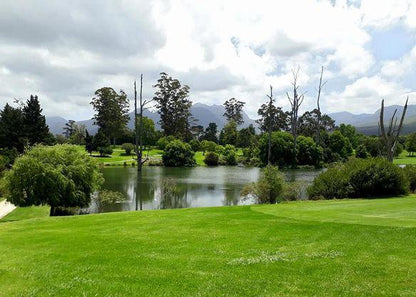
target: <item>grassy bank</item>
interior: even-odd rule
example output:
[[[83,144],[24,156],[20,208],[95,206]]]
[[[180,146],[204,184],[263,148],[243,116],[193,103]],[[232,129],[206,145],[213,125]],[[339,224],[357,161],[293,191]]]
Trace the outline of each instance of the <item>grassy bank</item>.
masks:
[[[115,213],[83,216],[51,218],[47,217],[0,223],[0,296],[6,296],[92,296],[276,296],[412,296],[416,290],[413,272],[416,268],[416,255],[414,251],[416,240],[416,196],[405,198],[370,200],[322,201],[271,205]]]
[[[416,165],[416,155],[410,156],[406,150],[403,150],[403,151],[399,156],[394,159],[394,164],[403,165]]]

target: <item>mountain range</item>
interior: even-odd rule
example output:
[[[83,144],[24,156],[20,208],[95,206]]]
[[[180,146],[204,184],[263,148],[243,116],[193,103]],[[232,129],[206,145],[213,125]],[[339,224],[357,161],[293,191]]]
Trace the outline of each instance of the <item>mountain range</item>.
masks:
[[[328,115],[335,120],[337,126],[342,123],[350,124],[356,127],[357,131],[367,135],[378,135],[378,125],[380,109],[372,113],[354,114],[346,111],[333,113]],[[195,124],[205,127],[211,122],[216,122],[220,131],[227,121],[223,115],[225,111],[223,105],[208,105],[200,103],[195,103],[191,108],[191,113],[194,118],[198,120]],[[403,128],[402,133],[405,134],[416,132],[416,105],[409,105],[407,111]],[[45,117],[50,130],[54,134],[62,134],[67,119],[56,116],[52,117]],[[404,106],[393,105],[385,107],[385,119],[386,123],[391,117],[397,108],[397,114],[400,118]],[[85,125],[87,130],[92,134],[96,133],[98,129],[91,118],[87,120],[79,121],[76,123]],[[148,117],[154,121],[157,129],[160,129],[158,122],[160,118],[159,113],[145,110],[143,115]],[[249,118],[247,114],[243,112],[244,123],[240,127],[246,127],[251,124],[257,126],[254,119]],[[130,120],[128,124],[128,129],[133,129],[134,124],[134,112],[130,112]]]

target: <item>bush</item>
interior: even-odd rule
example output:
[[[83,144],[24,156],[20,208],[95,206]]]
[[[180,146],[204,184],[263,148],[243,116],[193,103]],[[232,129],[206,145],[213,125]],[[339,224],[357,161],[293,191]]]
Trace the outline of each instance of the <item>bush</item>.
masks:
[[[282,132],[278,131],[272,133],[271,154],[271,164],[276,165],[280,167],[286,167],[293,166],[296,161],[296,152],[294,149],[294,141],[293,137],[290,133],[286,132]],[[263,164],[267,164],[268,160],[268,135],[264,133],[259,142],[259,158],[262,160]]]
[[[219,155],[217,153],[213,152],[207,152],[205,155],[204,163],[208,166],[217,166],[219,162]]]
[[[194,152],[189,144],[183,142],[179,140],[175,140],[167,144],[163,153],[162,158],[164,166],[173,167],[190,166],[194,166],[196,163],[194,159]]]
[[[407,194],[409,190],[409,182],[405,174],[402,169],[382,158],[371,158],[369,159],[352,159],[343,164],[339,164],[322,173],[314,180],[312,185],[308,189],[308,195],[310,199],[317,196],[322,196],[327,199],[340,198],[365,198],[387,196],[393,196]]]
[[[365,159],[369,157],[369,153],[367,152],[366,147],[362,144],[361,144],[357,146],[355,154],[356,157],[359,158]]]
[[[97,150],[100,154],[100,156],[105,156],[105,155],[109,156],[112,155],[113,151],[113,149],[109,146],[105,147],[98,147]]]
[[[192,139],[189,143],[193,151],[196,152],[201,150],[201,143],[200,141],[196,139]]]
[[[134,145],[131,143],[123,143],[121,147],[121,148],[126,151],[124,152],[128,155],[132,154],[131,153],[134,149]]]
[[[282,195],[282,199],[286,201],[294,201],[301,200],[302,196],[302,188],[304,188],[301,183],[297,182],[291,182],[293,183],[289,183],[284,186]]]
[[[232,166],[237,165],[237,156],[235,147],[233,145],[227,144],[226,146],[225,144],[223,156],[225,161],[227,165],[231,165]]]
[[[216,151],[217,145],[215,142],[211,141],[203,140],[201,143],[201,148],[205,154],[206,151],[214,152]]]
[[[278,171],[278,167],[267,165],[264,169],[256,183],[249,184],[244,187],[241,194],[243,197],[252,196],[256,199],[258,203],[271,203],[273,204],[279,201],[285,184],[284,179],[284,175]]]
[[[416,166],[414,165],[406,165],[403,169],[403,170],[409,181],[409,188],[411,192],[415,192],[416,188]]]
[[[320,167],[323,160],[323,149],[315,143],[315,142],[311,137],[299,136],[297,139],[297,165],[312,165],[316,167]]]
[[[171,135],[163,137],[162,137],[157,141],[156,145],[158,149],[163,150],[164,150],[167,145],[171,142],[175,140],[175,139],[176,138]]]

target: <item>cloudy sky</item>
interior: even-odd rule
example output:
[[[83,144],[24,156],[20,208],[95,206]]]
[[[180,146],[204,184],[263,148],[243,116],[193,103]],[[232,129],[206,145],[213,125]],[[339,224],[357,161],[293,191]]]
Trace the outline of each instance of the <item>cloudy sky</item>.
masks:
[[[325,68],[324,79],[328,81],[324,89],[321,106],[326,113],[347,110],[354,113],[373,112],[379,107],[381,98],[385,98],[387,105],[402,104],[408,94],[411,104],[416,104],[416,0],[352,0],[348,1],[306,0],[245,1],[237,0],[172,0],[136,1],[74,0],[70,1],[50,0],[0,0],[0,107],[16,98],[27,99],[30,94],[38,94],[45,114],[49,116],[57,115],[76,120],[91,118],[93,111],[89,103],[96,89],[106,86],[125,90],[131,100],[133,81],[144,73],[144,97],[151,98],[154,92],[153,85],[163,70],[191,88],[190,100],[210,104],[221,104],[231,96],[246,102],[246,113],[255,118],[258,107],[264,102],[270,85],[274,87],[278,105],[288,107],[286,92],[291,90],[291,69],[300,68],[300,90],[307,93],[303,109],[313,109],[321,64]]]

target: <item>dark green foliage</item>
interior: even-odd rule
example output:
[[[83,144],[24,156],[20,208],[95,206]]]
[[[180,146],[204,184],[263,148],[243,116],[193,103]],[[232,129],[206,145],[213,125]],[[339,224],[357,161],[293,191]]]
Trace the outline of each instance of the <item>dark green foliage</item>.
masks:
[[[355,127],[349,124],[348,125],[342,124],[339,126],[339,130],[344,137],[348,138],[349,141],[352,147],[355,148],[357,147],[359,139],[359,135],[357,134],[356,129]]]
[[[358,158],[362,158],[364,159],[369,157],[370,155],[367,151],[365,145],[361,144],[359,145],[358,145],[355,151],[355,156]]]
[[[305,112],[300,118],[299,116],[299,121],[298,134],[309,137],[316,138],[317,134],[318,126],[319,111],[315,108],[314,110]],[[319,126],[320,131],[324,131],[329,132],[335,128],[335,122],[330,116],[323,114],[325,115],[321,115]]]
[[[297,139],[297,165],[312,165],[316,167],[320,167],[323,160],[323,149],[315,143],[311,137],[299,136]]]
[[[365,136],[361,138],[361,142],[365,147],[368,153],[373,157],[378,157],[382,155],[383,147],[382,143],[379,137],[373,137]]]
[[[39,143],[47,143],[50,138],[49,128],[46,124],[46,120],[44,115],[42,115],[42,110],[37,96],[31,95],[29,100],[27,100],[26,104],[23,108],[23,123],[24,133],[28,141],[29,145],[33,145]]]
[[[68,120],[68,121],[65,125],[63,129],[63,134],[67,139],[70,138],[73,133],[74,129],[75,121],[73,120]]]
[[[93,150],[97,151],[99,152],[102,157],[108,149],[110,145],[110,141],[109,139],[100,128],[99,130],[93,139]]]
[[[218,134],[217,128],[217,124],[215,123],[209,123],[208,126],[203,134],[201,138],[201,140],[213,141],[213,142],[217,143],[218,141],[217,132]]]
[[[271,131],[288,131],[289,129],[290,116],[288,112],[283,112],[282,107],[276,107],[275,105],[271,105],[271,109],[269,112],[269,104],[262,104],[258,112],[260,119],[256,120],[259,127],[262,132],[268,132],[270,122],[271,120]]]
[[[416,166],[414,165],[406,165],[403,169],[403,170],[409,181],[409,188],[411,192],[415,192],[416,188]]]
[[[280,196],[282,193],[285,184],[284,179],[284,175],[278,171],[278,167],[269,165],[264,168],[257,182],[245,186],[242,191],[241,195],[246,197],[250,195],[254,196],[259,204],[268,203],[273,204],[280,201]]]
[[[250,146],[254,143],[256,142],[255,129],[253,125],[251,124],[250,123],[249,127],[241,129],[242,130],[238,131],[237,142],[237,147],[246,148]]]
[[[339,159],[333,158],[335,159],[331,161],[338,161],[345,160],[350,156],[352,155],[353,150],[350,143],[348,139],[342,135],[340,131],[336,131],[329,135],[329,148],[332,152],[334,155],[338,155]]]
[[[242,111],[243,106],[244,108],[245,102],[239,101],[234,98],[232,98],[224,102],[225,112],[223,115],[225,116],[228,122],[234,121],[237,125],[241,125],[244,121],[243,122]]]
[[[90,135],[86,129],[85,144],[85,150],[91,155],[94,149],[93,136]]]
[[[196,139],[192,139],[189,143],[192,148],[193,151],[195,152],[200,151],[202,146],[201,147],[201,143],[200,141]]]
[[[108,138],[113,140],[114,144],[117,136],[123,133],[126,128],[127,123],[129,119],[129,102],[126,94],[122,90],[118,93],[113,89],[109,87],[104,87],[95,91],[95,97],[92,98],[91,104],[96,112],[93,118],[95,120],[95,124],[99,126],[102,131]]]
[[[272,133],[271,144],[271,164],[276,165],[280,167],[285,167],[294,166],[296,159],[296,152],[294,149],[294,141],[293,137],[290,133],[277,131]],[[268,136],[265,134],[263,134],[259,142],[259,157],[263,163],[263,164],[267,164],[268,150]]]
[[[134,145],[131,143],[123,143],[121,147],[121,148],[126,151],[124,152],[128,155],[132,154],[131,153],[134,149]]]
[[[159,139],[156,144],[159,150],[164,150],[167,145],[171,142],[175,140],[176,140],[174,136],[170,135],[168,136],[167,136],[159,138]]]
[[[154,145],[156,142],[156,134],[155,125],[153,120],[147,117],[143,117],[142,120],[142,131],[141,129],[143,145],[145,146]],[[134,136],[133,134],[133,138],[134,140]]]
[[[178,138],[184,139],[188,129],[189,129],[189,119],[191,115],[190,110],[192,103],[189,99],[189,87],[186,85],[182,86],[178,80],[173,78],[162,72],[160,74],[160,78],[154,86],[156,89],[154,99],[160,115],[160,124],[165,136],[172,135]]]
[[[179,140],[174,140],[166,145],[165,149],[162,156],[162,160],[164,165],[169,167],[194,166],[196,163],[194,159],[194,152],[189,144],[183,142]]]
[[[222,153],[223,158],[227,165],[231,165],[232,166],[237,165],[237,154],[236,149],[233,145],[227,144],[226,146],[225,144],[223,155]]]
[[[224,127],[221,134],[220,139],[221,144],[230,144],[235,146],[237,143],[238,132],[237,129],[237,123],[234,121],[229,121]]]
[[[21,109],[12,107],[7,103],[4,108],[0,113],[0,147],[3,148],[13,149],[14,147],[19,152],[23,152],[26,141],[23,124],[23,114]]]
[[[409,182],[403,170],[389,162],[383,158],[372,158],[368,159],[352,159],[345,163],[331,168],[319,175],[308,189],[308,194],[310,198],[318,196],[322,196],[327,199],[338,198],[365,198],[401,195],[407,194],[409,190]]]
[[[213,152],[210,151],[205,154],[204,163],[208,166],[217,166],[219,162],[219,155],[217,153]]]
[[[19,206],[42,205],[46,204],[52,206],[51,214],[54,214],[53,207],[86,207],[90,202],[92,193],[99,188],[103,180],[97,165],[94,160],[84,153],[78,150],[77,146],[67,145],[59,145],[51,147],[41,145],[37,145],[22,156],[16,159],[15,163],[12,169],[6,173],[5,180],[6,198],[14,204]]]

